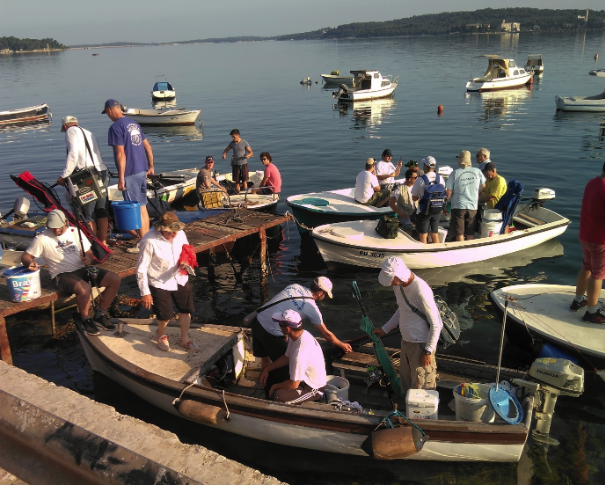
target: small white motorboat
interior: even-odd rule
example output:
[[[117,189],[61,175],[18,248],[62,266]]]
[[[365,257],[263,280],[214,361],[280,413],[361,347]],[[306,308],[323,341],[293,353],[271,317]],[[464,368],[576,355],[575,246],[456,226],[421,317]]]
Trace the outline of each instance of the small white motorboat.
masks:
[[[570,355],[575,357],[582,356],[594,365],[602,367],[605,363],[605,326],[582,321],[582,317],[587,309],[583,308],[576,312],[572,312],[569,307],[575,296],[575,286],[568,286],[544,284],[525,284],[505,287],[491,292],[490,297],[499,310],[503,313],[505,302],[508,298],[507,322],[516,324],[519,330],[515,332],[515,336],[524,335],[526,340],[537,337],[558,347],[565,349]],[[601,290],[600,300],[605,302],[605,290]]]
[[[533,76],[533,72],[528,72],[522,67],[518,67],[513,59],[506,59],[497,55],[485,55],[479,57],[488,58],[488,65],[487,69],[482,77],[472,78],[466,85],[466,90],[476,92],[489,91],[503,89],[517,88],[526,84]]]
[[[582,97],[578,96],[570,97],[563,97],[556,95],[555,99],[557,110],[566,111],[595,112],[605,112],[605,90],[597,95]]]
[[[34,122],[43,120],[52,119],[52,115],[49,106],[44,103],[34,106],[4,111],[0,111],[0,126],[14,124]]]
[[[544,71],[544,64],[543,59],[541,54],[534,55],[529,55],[524,69],[528,72],[532,72],[532,70],[534,74],[542,74]]]
[[[592,75],[600,77],[605,77],[605,69],[601,69],[597,70],[593,70],[589,71],[589,74]]]
[[[177,170],[170,172],[164,172],[152,177],[148,177],[147,182],[147,197],[152,199],[156,197],[169,203],[176,201],[184,197],[192,191],[195,191],[196,183],[196,179],[200,169],[194,167],[187,169]],[[108,196],[110,201],[119,201],[123,200],[122,192],[118,188],[117,184],[108,186]]]
[[[176,95],[176,91],[172,85],[167,81],[166,76],[162,75],[155,78],[164,78],[161,80],[156,82],[153,87],[151,92],[152,100],[164,100],[166,101],[175,99]]]
[[[373,70],[356,70],[351,72],[353,75],[352,87],[342,84],[338,92],[334,92],[333,95],[339,101],[346,102],[368,100],[382,98],[390,96],[394,92],[398,85],[398,77],[391,81],[391,76],[383,76],[379,71]]]
[[[497,222],[484,219],[481,231],[474,240],[445,242],[446,231],[443,227],[439,230],[440,242],[426,245],[415,239],[400,229],[395,239],[382,238],[376,231],[376,221],[355,221],[324,225],[315,228],[311,234],[328,269],[334,269],[340,266],[347,266],[379,269],[385,258],[392,256],[401,257],[411,269],[437,268],[478,262],[512,253],[541,244],[564,233],[571,221],[564,217],[533,202],[522,206],[518,206],[512,218],[515,229],[511,231],[505,230],[501,235],[502,218]]]
[[[123,114],[143,126],[166,126],[179,125],[183,126],[190,125],[194,125],[201,115],[201,110],[191,110],[185,107],[176,109],[147,109],[131,108],[123,107]]]
[[[331,74],[320,74],[325,84],[343,84],[352,85],[354,77],[352,76],[348,76],[340,75],[339,71],[332,71]]]

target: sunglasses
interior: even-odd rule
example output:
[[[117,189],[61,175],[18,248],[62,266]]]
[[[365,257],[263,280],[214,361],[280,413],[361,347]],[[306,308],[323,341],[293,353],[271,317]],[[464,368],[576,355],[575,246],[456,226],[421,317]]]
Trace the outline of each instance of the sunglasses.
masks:
[[[269,159],[265,157],[264,157],[260,159],[262,160],[260,161],[264,161]]]
[[[213,159],[210,159],[206,160],[206,163],[214,163],[214,160]]]

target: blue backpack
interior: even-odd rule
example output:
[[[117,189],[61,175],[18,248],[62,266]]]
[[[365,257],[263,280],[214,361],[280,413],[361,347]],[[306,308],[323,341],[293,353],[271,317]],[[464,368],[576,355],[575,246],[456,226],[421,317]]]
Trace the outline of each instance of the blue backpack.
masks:
[[[443,178],[437,173],[434,181],[430,182],[426,174],[422,175],[425,186],[423,196],[418,200],[419,213],[426,215],[435,215],[441,213],[445,207],[446,188],[443,183]]]

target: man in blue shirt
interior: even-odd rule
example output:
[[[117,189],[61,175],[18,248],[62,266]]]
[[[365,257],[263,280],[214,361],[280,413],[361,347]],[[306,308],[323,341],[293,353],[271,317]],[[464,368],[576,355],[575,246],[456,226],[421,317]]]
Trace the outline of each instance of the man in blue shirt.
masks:
[[[142,238],[149,230],[149,218],[147,210],[147,191],[146,176],[154,174],[154,164],[152,148],[141,128],[137,123],[123,115],[120,103],[113,99],[108,99],[101,114],[106,114],[114,122],[109,129],[108,136],[108,145],[113,146],[115,163],[118,171],[118,189],[122,191],[124,200],[139,202],[141,207],[141,228],[138,235]]]

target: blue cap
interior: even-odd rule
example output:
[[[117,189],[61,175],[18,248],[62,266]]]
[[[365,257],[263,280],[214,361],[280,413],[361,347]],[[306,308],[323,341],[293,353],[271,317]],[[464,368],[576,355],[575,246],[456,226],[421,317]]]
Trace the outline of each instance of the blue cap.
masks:
[[[120,103],[117,101],[113,99],[109,99],[105,102],[105,106],[104,109],[101,114],[105,114],[107,109],[112,107],[115,106],[120,106]]]

